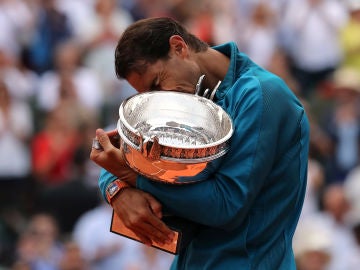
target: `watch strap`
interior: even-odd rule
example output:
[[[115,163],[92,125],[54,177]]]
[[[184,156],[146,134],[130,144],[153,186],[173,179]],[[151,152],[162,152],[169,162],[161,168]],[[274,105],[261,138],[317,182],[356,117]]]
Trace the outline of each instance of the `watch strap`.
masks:
[[[107,186],[106,191],[106,196],[107,200],[111,206],[111,204],[114,198],[118,193],[126,188],[132,187],[127,183],[127,182],[116,179],[116,180],[112,182]]]

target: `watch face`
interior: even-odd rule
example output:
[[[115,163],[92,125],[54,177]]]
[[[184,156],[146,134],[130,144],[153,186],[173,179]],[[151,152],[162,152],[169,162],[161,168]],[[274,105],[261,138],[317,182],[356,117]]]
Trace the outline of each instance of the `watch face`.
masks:
[[[118,186],[116,184],[112,183],[108,188],[108,192],[110,196],[114,195],[114,193],[118,190]]]

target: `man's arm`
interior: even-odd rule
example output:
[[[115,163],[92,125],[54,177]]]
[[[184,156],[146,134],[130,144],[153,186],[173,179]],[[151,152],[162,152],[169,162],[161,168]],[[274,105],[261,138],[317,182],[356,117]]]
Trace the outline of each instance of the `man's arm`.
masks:
[[[234,95],[241,93],[238,99],[229,96],[228,105],[228,110],[234,122],[235,130],[230,143],[230,148],[227,154],[223,157],[210,163],[202,175],[207,180],[191,184],[186,184],[177,186],[155,182],[141,176],[136,180],[138,188],[150,193],[161,201],[172,214],[212,227],[218,227],[226,230],[234,228],[243,222],[250,208],[254,205],[255,199],[259,202],[259,192],[271,181],[275,181],[274,174],[289,174],[287,164],[292,161],[299,166],[305,166],[300,152],[305,147],[300,140],[300,122],[305,112],[289,89],[285,89],[282,80],[266,80],[264,90],[257,86],[257,81],[253,79],[253,84],[248,84],[248,88],[241,91],[234,90]],[[290,181],[279,182],[279,187],[295,185],[297,178],[291,178]]]

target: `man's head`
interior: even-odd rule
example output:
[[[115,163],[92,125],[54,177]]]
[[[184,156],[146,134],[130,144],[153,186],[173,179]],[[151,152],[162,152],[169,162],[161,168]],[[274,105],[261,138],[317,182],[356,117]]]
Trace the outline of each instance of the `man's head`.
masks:
[[[127,28],[121,37],[117,45],[115,53],[115,61],[116,75],[120,78],[129,80],[129,76],[135,73],[140,76],[144,75],[148,71],[149,67],[159,62],[166,63],[176,54],[184,59],[187,58],[190,51],[196,53],[208,50],[208,45],[187,31],[181,24],[170,18],[162,17],[164,18],[152,18],[140,20],[136,22]],[[158,69],[158,73],[165,72]],[[134,87],[138,90],[139,87]],[[143,91],[144,89],[139,90]]]

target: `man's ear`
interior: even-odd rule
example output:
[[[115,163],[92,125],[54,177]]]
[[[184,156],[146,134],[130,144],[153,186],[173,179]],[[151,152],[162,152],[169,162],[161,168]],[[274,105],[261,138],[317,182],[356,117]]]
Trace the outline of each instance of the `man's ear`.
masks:
[[[177,35],[174,35],[169,38],[170,52],[181,57],[187,57],[189,53],[189,49],[187,45],[181,36]]]

